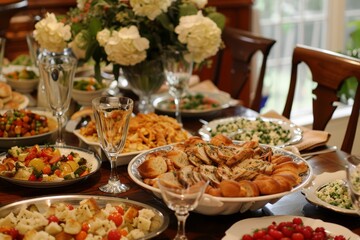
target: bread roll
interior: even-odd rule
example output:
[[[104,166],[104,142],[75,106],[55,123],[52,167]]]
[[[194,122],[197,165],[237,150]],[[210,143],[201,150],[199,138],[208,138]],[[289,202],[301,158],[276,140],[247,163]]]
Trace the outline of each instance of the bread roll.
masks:
[[[274,194],[282,192],[282,190],[280,184],[274,179],[270,177],[266,178],[257,178],[253,181],[257,186],[261,195],[267,195]]]
[[[154,152],[149,154],[146,156],[146,160],[140,165],[139,164],[138,170],[142,178],[155,178],[164,173],[167,172],[168,168],[166,161],[166,160],[163,155],[165,153],[162,151],[157,151],[159,152]]]
[[[240,186],[240,194],[238,194],[242,197],[255,197],[260,195],[259,189],[255,183],[249,180],[242,180],[238,182]]]
[[[224,197],[240,197],[240,191],[241,189],[239,183],[235,181],[231,180],[224,180],[220,182],[219,186],[221,194]]]

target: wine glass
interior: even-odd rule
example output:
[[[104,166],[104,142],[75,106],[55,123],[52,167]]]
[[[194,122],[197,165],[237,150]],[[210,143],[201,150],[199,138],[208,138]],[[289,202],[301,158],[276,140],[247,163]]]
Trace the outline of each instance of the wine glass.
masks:
[[[173,186],[168,183],[160,178],[158,181],[158,185],[161,192],[162,197],[164,201],[170,209],[175,211],[178,223],[177,233],[173,240],[186,240],[185,227],[186,220],[189,215],[189,211],[190,211],[196,208],[209,182],[210,181],[201,181],[196,183],[192,185],[185,186],[182,188],[175,186]]]
[[[3,76],[2,72],[3,62],[5,49],[6,39],[1,37],[0,38],[0,80],[1,80]]]
[[[48,52],[44,52],[41,56],[38,62],[40,77],[41,77],[45,87],[44,89],[47,97],[48,103],[57,119],[58,129],[56,143],[57,146],[61,146],[65,145],[62,134],[63,126],[63,119],[65,119],[65,114],[69,108],[71,97],[71,92],[73,84],[74,75],[76,70],[77,64],[76,58],[66,52],[58,53]]]
[[[180,106],[182,96],[184,95],[187,89],[192,72],[193,68],[193,61],[191,55],[187,51],[165,50],[163,56],[164,69],[166,77],[166,83],[169,88],[169,92],[174,98],[175,108],[175,116],[178,122],[178,123],[182,124]]]
[[[345,158],[346,162],[346,172],[348,187],[351,199],[353,203],[354,207],[357,211],[360,216],[360,155],[351,155]]]
[[[107,193],[119,193],[127,191],[130,187],[125,184],[121,183],[117,174],[116,163],[117,155],[122,151],[125,144],[129,122],[133,109],[134,104],[132,99],[125,97],[117,97],[105,96],[103,97],[99,97],[92,100],[92,104],[95,116],[97,131],[100,141],[101,146],[109,160],[111,165],[111,173],[107,184],[100,187],[100,190]]]

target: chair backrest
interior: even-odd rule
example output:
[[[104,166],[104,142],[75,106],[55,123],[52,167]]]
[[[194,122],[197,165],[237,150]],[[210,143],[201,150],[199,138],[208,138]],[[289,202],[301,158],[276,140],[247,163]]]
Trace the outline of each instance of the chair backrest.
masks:
[[[5,37],[6,30],[7,30],[11,19],[18,11],[27,7],[28,5],[28,1],[26,0],[1,0],[0,3],[0,14],[1,18],[0,25],[0,37]]]
[[[274,40],[255,35],[251,32],[229,27],[225,27],[222,37],[226,48],[230,50],[231,58],[231,64],[232,64],[230,72],[231,84],[231,90],[230,94],[232,98],[239,99],[242,90],[250,78],[251,62],[252,58],[256,52],[261,51],[263,58],[257,83],[254,97],[250,103],[249,107],[255,111],[259,111],[262,97],[262,91],[267,59],[271,49],[276,41]],[[215,72],[213,81],[215,85],[219,86],[221,69],[224,63],[222,60],[223,58],[224,50],[221,50],[218,55],[215,68]]]
[[[358,83],[353,106],[342,145],[341,149],[346,152],[351,153],[352,148],[356,132],[357,124],[359,118],[360,102],[360,60],[330,51],[299,45],[294,48],[293,54],[291,76],[289,91],[283,113],[283,116],[290,118],[290,115],[293,103],[297,79],[297,73],[298,65],[302,62],[308,66],[311,72],[313,81],[317,83],[316,88],[312,91],[314,95],[313,102],[313,129],[318,130],[324,130],[331,118],[337,106],[335,102],[339,101],[338,92],[343,82],[350,77],[356,77]]]

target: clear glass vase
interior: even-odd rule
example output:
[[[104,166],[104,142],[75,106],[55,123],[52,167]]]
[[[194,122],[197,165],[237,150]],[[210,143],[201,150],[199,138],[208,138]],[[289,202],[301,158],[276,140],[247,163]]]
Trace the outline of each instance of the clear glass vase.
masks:
[[[122,69],[124,75],[127,80],[129,85],[134,92],[139,97],[138,110],[141,113],[147,113],[154,112],[154,107],[152,103],[152,95],[157,92],[165,81],[165,77],[162,60],[160,58],[154,60],[144,61],[140,63],[133,66],[123,66]]]

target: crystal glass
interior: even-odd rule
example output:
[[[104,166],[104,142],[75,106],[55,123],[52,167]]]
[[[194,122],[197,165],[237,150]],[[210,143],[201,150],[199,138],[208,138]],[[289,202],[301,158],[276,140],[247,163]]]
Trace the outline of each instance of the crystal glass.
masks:
[[[358,212],[360,216],[360,155],[351,155],[345,158],[346,162],[346,173],[348,186],[351,199],[355,208]]]
[[[2,71],[3,62],[5,49],[6,39],[1,37],[0,38],[0,80],[1,80],[3,76]]]
[[[158,185],[161,191],[162,198],[169,208],[174,211],[178,221],[178,226],[177,233],[174,239],[177,240],[185,240],[187,239],[185,231],[185,226],[186,220],[189,215],[189,211],[194,210],[197,206],[208,184],[208,181],[201,181],[196,183],[192,185],[185,186],[181,188],[173,186],[163,180],[159,179],[158,181]]]
[[[37,61],[40,54],[40,46],[36,40],[35,39],[32,33],[30,33],[26,35],[26,37],[27,45],[29,50],[30,58],[32,62],[33,66],[36,66],[37,68],[38,64]]]
[[[69,54],[65,52],[61,53],[54,53],[48,52],[42,54],[38,62],[39,68],[40,77],[44,84],[44,89],[46,93],[48,103],[50,107],[53,111],[57,119],[58,125],[58,133],[56,141],[56,145],[60,146],[65,145],[62,135],[63,125],[63,119],[65,119],[65,114],[69,108],[71,97],[71,92],[73,84],[74,75],[76,70],[77,64],[76,58]]]
[[[165,50],[163,56],[164,69],[166,77],[166,83],[169,88],[169,92],[174,98],[175,108],[175,114],[177,121],[181,124],[182,122],[181,117],[180,104],[182,96],[184,95],[188,87],[193,68],[193,61],[191,56],[188,52],[184,51],[170,50]]]
[[[159,90],[165,81],[165,77],[162,60],[160,58],[155,60],[144,61],[133,66],[123,66],[122,71],[128,83],[131,88],[139,98],[138,111],[141,113],[147,113],[154,112],[154,107],[151,98],[151,96]]]
[[[116,160],[118,155],[123,149],[127,135],[129,122],[133,109],[133,100],[126,97],[115,97],[105,96],[103,97],[99,97],[92,100],[92,104],[95,116],[97,131],[100,141],[101,146],[109,160],[111,165],[111,173],[107,184],[98,188],[102,191],[108,193],[119,193],[127,191],[129,188],[126,184],[121,183],[117,174],[116,165]]]

